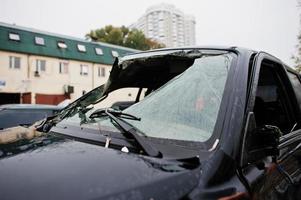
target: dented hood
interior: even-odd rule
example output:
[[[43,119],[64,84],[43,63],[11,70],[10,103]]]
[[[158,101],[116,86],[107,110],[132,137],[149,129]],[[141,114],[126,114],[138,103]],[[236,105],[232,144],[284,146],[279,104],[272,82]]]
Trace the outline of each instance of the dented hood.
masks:
[[[102,147],[66,139],[53,139],[48,138],[40,141],[39,146],[21,153],[0,159],[0,169],[1,173],[0,186],[0,193],[1,199],[105,199],[111,198],[122,199],[179,199],[189,192],[197,184],[199,170],[189,170],[184,168],[181,162],[175,161],[168,161],[131,154],[123,153],[117,150]]]

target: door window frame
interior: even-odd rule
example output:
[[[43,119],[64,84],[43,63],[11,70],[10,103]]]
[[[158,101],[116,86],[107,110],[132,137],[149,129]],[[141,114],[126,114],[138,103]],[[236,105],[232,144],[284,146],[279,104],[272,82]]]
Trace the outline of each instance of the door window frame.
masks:
[[[254,62],[252,66],[250,77],[250,83],[249,81],[250,87],[247,103],[246,113],[253,112],[256,96],[257,91],[260,72],[262,65],[262,63],[267,61],[273,63],[275,66],[275,71],[281,82],[283,88],[283,90],[285,94],[285,103],[288,104],[288,112],[292,114],[292,120],[296,122],[300,117],[300,111],[298,105],[296,101],[296,96],[294,92],[293,87],[290,80],[286,69],[282,62],[276,58],[266,53],[262,52],[259,52],[255,57]]]
[[[287,71],[284,64],[276,58],[264,52],[260,52],[255,55],[254,59],[250,65],[251,69],[249,69],[248,87],[247,94],[246,106],[244,119],[244,123],[242,131],[242,140],[240,148],[240,157],[239,155],[240,163],[240,167],[244,167],[244,159],[246,152],[247,137],[250,133],[249,126],[250,126],[249,122],[250,116],[254,115],[253,109],[255,104],[256,95],[259,78],[261,66],[263,61],[266,60],[270,61],[276,64],[278,67],[277,73],[282,73],[282,77],[285,77],[283,81],[286,86],[286,94],[289,99],[289,103],[297,109],[290,108],[290,110],[293,114],[294,119],[297,121],[300,117],[300,112],[290,80],[288,77]],[[280,137],[284,138],[290,135],[290,133],[286,133],[285,136]],[[256,128],[254,124],[254,128]]]

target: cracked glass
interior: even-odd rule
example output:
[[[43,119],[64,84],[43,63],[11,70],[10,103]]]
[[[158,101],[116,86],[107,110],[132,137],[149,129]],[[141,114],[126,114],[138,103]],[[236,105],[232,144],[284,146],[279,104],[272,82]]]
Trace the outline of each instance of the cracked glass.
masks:
[[[165,84],[145,97],[144,99],[124,110],[122,112],[132,114],[141,119],[141,121],[125,120],[146,135],[143,136],[158,138],[188,141],[203,142],[209,139],[212,135],[219,111],[230,66],[233,59],[233,54],[227,53],[221,54],[207,54],[195,59],[192,65],[182,73],[176,76]],[[67,122],[77,123],[81,120],[81,126],[95,127],[101,131],[112,131],[119,132],[120,130],[115,127],[107,117],[94,119],[86,118],[94,111],[97,104],[93,108],[86,113],[84,118],[78,114],[64,121]]]
[[[213,132],[221,102],[226,81],[232,58],[229,54],[213,56],[206,56],[196,59],[193,65],[184,72],[173,79],[156,91],[152,93],[142,101],[123,111],[141,118],[141,121],[128,121],[148,136],[160,138],[165,138],[178,140],[195,141],[203,142],[209,139]]]

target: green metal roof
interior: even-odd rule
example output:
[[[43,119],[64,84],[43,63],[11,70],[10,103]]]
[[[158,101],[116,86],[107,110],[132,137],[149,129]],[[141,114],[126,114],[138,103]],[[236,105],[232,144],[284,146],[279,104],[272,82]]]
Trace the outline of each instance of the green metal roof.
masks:
[[[106,64],[113,64],[114,58],[112,55],[112,50],[118,52],[119,56],[123,56],[130,53],[138,52],[138,50],[133,49],[104,43],[96,42],[91,42],[84,40],[67,36],[45,32],[37,30],[4,23],[0,23],[0,50],[44,56],[83,61]],[[9,39],[9,33],[14,33],[19,35],[21,41],[14,41]],[[37,45],[35,42],[35,37],[40,37],[44,38],[45,45]],[[78,44],[83,44],[86,48],[86,52],[80,52],[77,47]],[[57,43],[62,41],[67,45],[66,49],[59,48]],[[101,48],[103,52],[103,55],[97,55],[94,48]]]

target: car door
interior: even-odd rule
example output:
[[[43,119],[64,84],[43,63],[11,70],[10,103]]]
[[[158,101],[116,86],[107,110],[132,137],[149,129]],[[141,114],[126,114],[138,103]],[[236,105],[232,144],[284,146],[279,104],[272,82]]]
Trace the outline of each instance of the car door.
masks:
[[[277,59],[265,53],[259,53],[256,57],[250,78],[250,92],[248,100],[248,112],[254,113],[256,129],[268,125],[276,126],[281,130],[282,134],[279,147],[280,151],[277,158],[269,156],[254,163],[245,165],[242,170],[244,176],[249,184],[253,199],[296,199],[301,198],[300,190],[301,160],[301,150],[300,145],[301,133],[300,106],[296,98],[296,89],[292,87],[292,83],[288,76],[288,73],[282,63]]]

